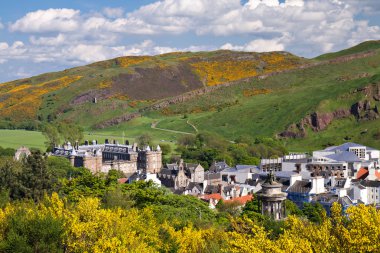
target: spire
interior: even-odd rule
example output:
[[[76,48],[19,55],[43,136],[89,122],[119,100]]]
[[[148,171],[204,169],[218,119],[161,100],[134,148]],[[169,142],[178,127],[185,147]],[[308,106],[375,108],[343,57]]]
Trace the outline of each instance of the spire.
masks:
[[[157,146],[156,150],[159,151],[161,151],[161,149],[160,145],[157,145]]]

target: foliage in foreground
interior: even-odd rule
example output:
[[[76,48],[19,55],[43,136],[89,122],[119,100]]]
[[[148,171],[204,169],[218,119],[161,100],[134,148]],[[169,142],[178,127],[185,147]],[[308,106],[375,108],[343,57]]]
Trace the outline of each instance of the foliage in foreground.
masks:
[[[347,217],[341,214],[341,208],[338,204],[334,204],[331,218],[325,217],[321,224],[316,224],[292,215],[284,222],[285,228],[282,234],[277,238],[269,238],[268,233],[263,227],[245,216],[241,218],[231,218],[232,226],[228,229],[223,229],[215,225],[211,225],[199,228],[190,223],[184,227],[178,228],[170,221],[158,222],[152,209],[148,207],[142,209],[117,207],[110,209],[102,207],[100,199],[91,197],[81,198],[77,203],[73,204],[53,193],[52,197],[47,197],[37,205],[27,201],[10,203],[0,211],[0,252],[7,252],[380,252],[380,213],[373,206],[361,206],[348,208]]]
[[[120,176],[117,171],[112,171],[107,175],[94,175],[85,169],[73,169],[66,160],[58,158],[46,158],[36,151],[31,156],[19,163],[8,159],[0,160],[0,252],[380,252],[380,211],[374,207],[361,205],[349,208],[343,216],[340,204],[334,204],[329,218],[318,206],[305,205],[302,211],[289,201],[286,205],[291,214],[286,221],[276,222],[259,215],[255,201],[249,202],[241,212],[233,205],[220,204],[217,211],[210,210],[205,202],[191,196],[175,195],[164,188],[155,186],[151,181],[120,185],[116,181]]]

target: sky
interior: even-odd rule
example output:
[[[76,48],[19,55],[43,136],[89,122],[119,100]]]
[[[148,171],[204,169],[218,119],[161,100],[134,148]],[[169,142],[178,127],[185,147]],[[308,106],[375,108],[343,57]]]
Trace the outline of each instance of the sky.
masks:
[[[380,40],[380,0],[160,0],[14,0],[0,2],[0,83],[48,72],[57,71],[94,62],[129,55],[153,55],[177,51],[199,51],[225,49],[232,50],[261,52],[270,51],[288,51],[296,55],[310,58],[324,53],[341,50],[367,40]]]

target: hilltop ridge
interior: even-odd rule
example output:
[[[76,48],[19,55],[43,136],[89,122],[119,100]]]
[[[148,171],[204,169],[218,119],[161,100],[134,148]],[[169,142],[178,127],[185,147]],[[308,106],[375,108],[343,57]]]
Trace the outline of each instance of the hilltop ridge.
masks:
[[[42,122],[66,121],[76,123],[91,131],[98,130],[114,133],[126,130],[135,135],[148,130],[154,124],[157,128],[183,132],[194,133],[193,125],[200,131],[209,131],[217,133],[231,140],[241,135],[281,137],[287,144],[296,148],[302,143],[306,146],[319,147],[334,139],[338,142],[349,140],[366,139],[368,145],[376,146],[374,136],[380,136],[375,127],[378,122],[378,76],[380,72],[380,44],[377,40],[362,43],[352,48],[311,59],[307,59],[284,52],[257,53],[220,50],[211,52],[179,52],[155,56],[121,57],[84,66],[6,83],[0,85],[0,126],[4,128],[25,127],[33,128]]]

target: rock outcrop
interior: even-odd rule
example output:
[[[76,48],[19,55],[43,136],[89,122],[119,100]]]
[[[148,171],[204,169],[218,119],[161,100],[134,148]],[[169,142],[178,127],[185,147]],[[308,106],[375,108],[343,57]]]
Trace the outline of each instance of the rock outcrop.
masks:
[[[325,130],[334,120],[346,118],[353,116],[359,121],[374,120],[380,118],[380,114],[379,109],[377,105],[373,106],[371,105],[371,101],[379,101],[380,95],[380,84],[374,84],[376,85],[371,85],[361,88],[355,90],[350,93],[362,92],[367,99],[355,103],[349,108],[343,108],[336,110],[332,112],[316,112],[312,113],[304,118],[297,124],[293,124],[289,126],[287,130],[284,131],[279,134],[280,137],[289,138],[302,138],[306,136],[306,128],[309,127],[316,132]]]

